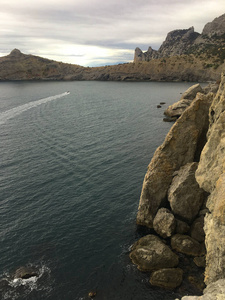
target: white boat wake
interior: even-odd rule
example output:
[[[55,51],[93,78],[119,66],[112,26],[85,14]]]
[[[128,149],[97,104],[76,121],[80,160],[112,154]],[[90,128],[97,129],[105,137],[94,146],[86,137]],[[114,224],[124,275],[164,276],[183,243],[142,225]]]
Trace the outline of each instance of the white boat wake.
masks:
[[[23,105],[21,105],[6,111],[1,113],[0,116],[0,125],[4,124],[6,121],[30,109],[38,106],[45,103],[61,98],[66,96],[70,94],[70,92],[69,91],[61,94],[52,96],[38,100],[27,103]]]

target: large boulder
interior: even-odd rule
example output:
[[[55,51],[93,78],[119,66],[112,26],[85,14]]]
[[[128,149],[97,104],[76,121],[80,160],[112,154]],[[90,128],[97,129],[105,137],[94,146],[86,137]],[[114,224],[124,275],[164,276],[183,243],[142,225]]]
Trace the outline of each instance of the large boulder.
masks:
[[[164,113],[167,117],[176,118],[180,117],[182,113],[186,110],[187,107],[189,107],[192,101],[193,100],[186,99],[182,99],[177,102],[169,106],[164,112]]]
[[[153,220],[159,208],[165,200],[167,192],[173,178],[174,171],[179,170],[181,166],[193,161],[197,157],[197,153],[199,153],[203,146],[205,135],[208,128],[208,114],[209,106],[212,101],[213,94],[204,95],[199,93],[196,98],[172,127],[166,137],[164,142],[156,151],[148,167],[148,170],[145,176],[142,189],[137,216],[137,224],[143,225],[152,228],[153,224]]]
[[[183,270],[179,268],[170,268],[166,269],[161,269],[152,273],[150,278],[150,282],[153,286],[157,286],[168,289],[174,289],[179,286],[181,285],[183,277]]]
[[[201,244],[189,236],[187,235],[175,234],[171,239],[171,247],[178,252],[188,255],[193,256],[197,256],[201,255],[201,249],[202,251]]]
[[[177,266],[179,261],[178,256],[174,253],[172,251],[167,245],[156,236],[152,235],[148,235],[138,240],[132,247],[132,251],[129,255],[133,263],[137,265],[139,270],[144,271],[149,271],[156,270],[164,268],[172,268]]]
[[[196,84],[192,86],[183,93],[180,100],[169,106],[164,112],[164,114],[168,117],[180,117],[180,116],[186,109],[186,108],[190,106],[193,100],[198,92],[203,92],[203,90],[200,85],[201,84]]]
[[[171,185],[168,192],[168,198],[173,213],[186,220],[190,222],[196,217],[202,205],[204,197],[204,190],[200,189],[198,184],[195,178],[195,172],[199,163],[192,162],[194,163],[189,163],[182,167],[180,169],[176,174],[172,181]]]
[[[160,208],[162,209],[159,209],[153,222],[153,227],[154,229],[161,237],[166,238],[172,236],[172,235],[175,231],[176,227],[176,220],[174,216],[171,212],[171,211],[165,208]]]

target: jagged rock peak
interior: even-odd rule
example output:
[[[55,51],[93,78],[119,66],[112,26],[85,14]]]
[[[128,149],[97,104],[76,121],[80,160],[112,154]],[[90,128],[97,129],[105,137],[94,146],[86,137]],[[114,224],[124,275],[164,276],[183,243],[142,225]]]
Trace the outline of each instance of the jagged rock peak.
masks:
[[[15,48],[16,49],[14,49],[10,52],[10,56],[12,56],[17,57],[22,55],[21,51]]]
[[[153,49],[151,48],[153,47],[149,47],[147,51],[143,53],[141,49],[137,47],[135,50],[134,61],[134,62],[143,61],[149,61],[153,58],[157,58],[157,51]]]
[[[224,34],[225,34],[225,14],[224,14],[219,17],[215,18],[212,22],[207,23],[204,27],[203,32],[202,30],[202,35],[206,35],[210,37],[211,37],[215,35],[220,36]]]

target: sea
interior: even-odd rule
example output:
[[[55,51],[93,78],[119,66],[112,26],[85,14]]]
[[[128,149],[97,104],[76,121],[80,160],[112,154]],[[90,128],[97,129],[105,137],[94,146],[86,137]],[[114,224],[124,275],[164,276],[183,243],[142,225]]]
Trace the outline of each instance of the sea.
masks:
[[[129,255],[132,244],[146,232],[136,225],[136,217],[143,179],[150,161],[156,149],[163,141],[172,124],[163,121],[163,111],[171,104],[179,100],[182,93],[194,83],[183,82],[106,82],[88,81],[66,82],[0,82],[0,300],[87,300],[89,291],[96,292],[95,300],[172,300],[180,296],[185,291],[167,291],[151,286],[149,282],[150,273],[142,273],[130,262]],[[28,279],[14,279],[14,273],[21,266],[36,268],[39,274]],[[161,102],[165,102],[160,109],[156,107]]]

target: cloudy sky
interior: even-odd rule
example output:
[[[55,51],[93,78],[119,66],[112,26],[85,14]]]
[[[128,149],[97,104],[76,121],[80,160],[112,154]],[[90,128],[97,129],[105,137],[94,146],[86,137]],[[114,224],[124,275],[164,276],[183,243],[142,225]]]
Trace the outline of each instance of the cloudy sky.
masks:
[[[0,56],[5,56],[14,48],[20,49],[23,53],[36,55],[60,61],[89,66],[112,64],[132,61],[136,47],[146,50],[150,45],[157,50],[165,39],[168,32],[175,29],[184,29],[194,26],[196,32],[201,32],[206,23],[225,13],[225,0],[219,0],[33,0],[0,0]]]

